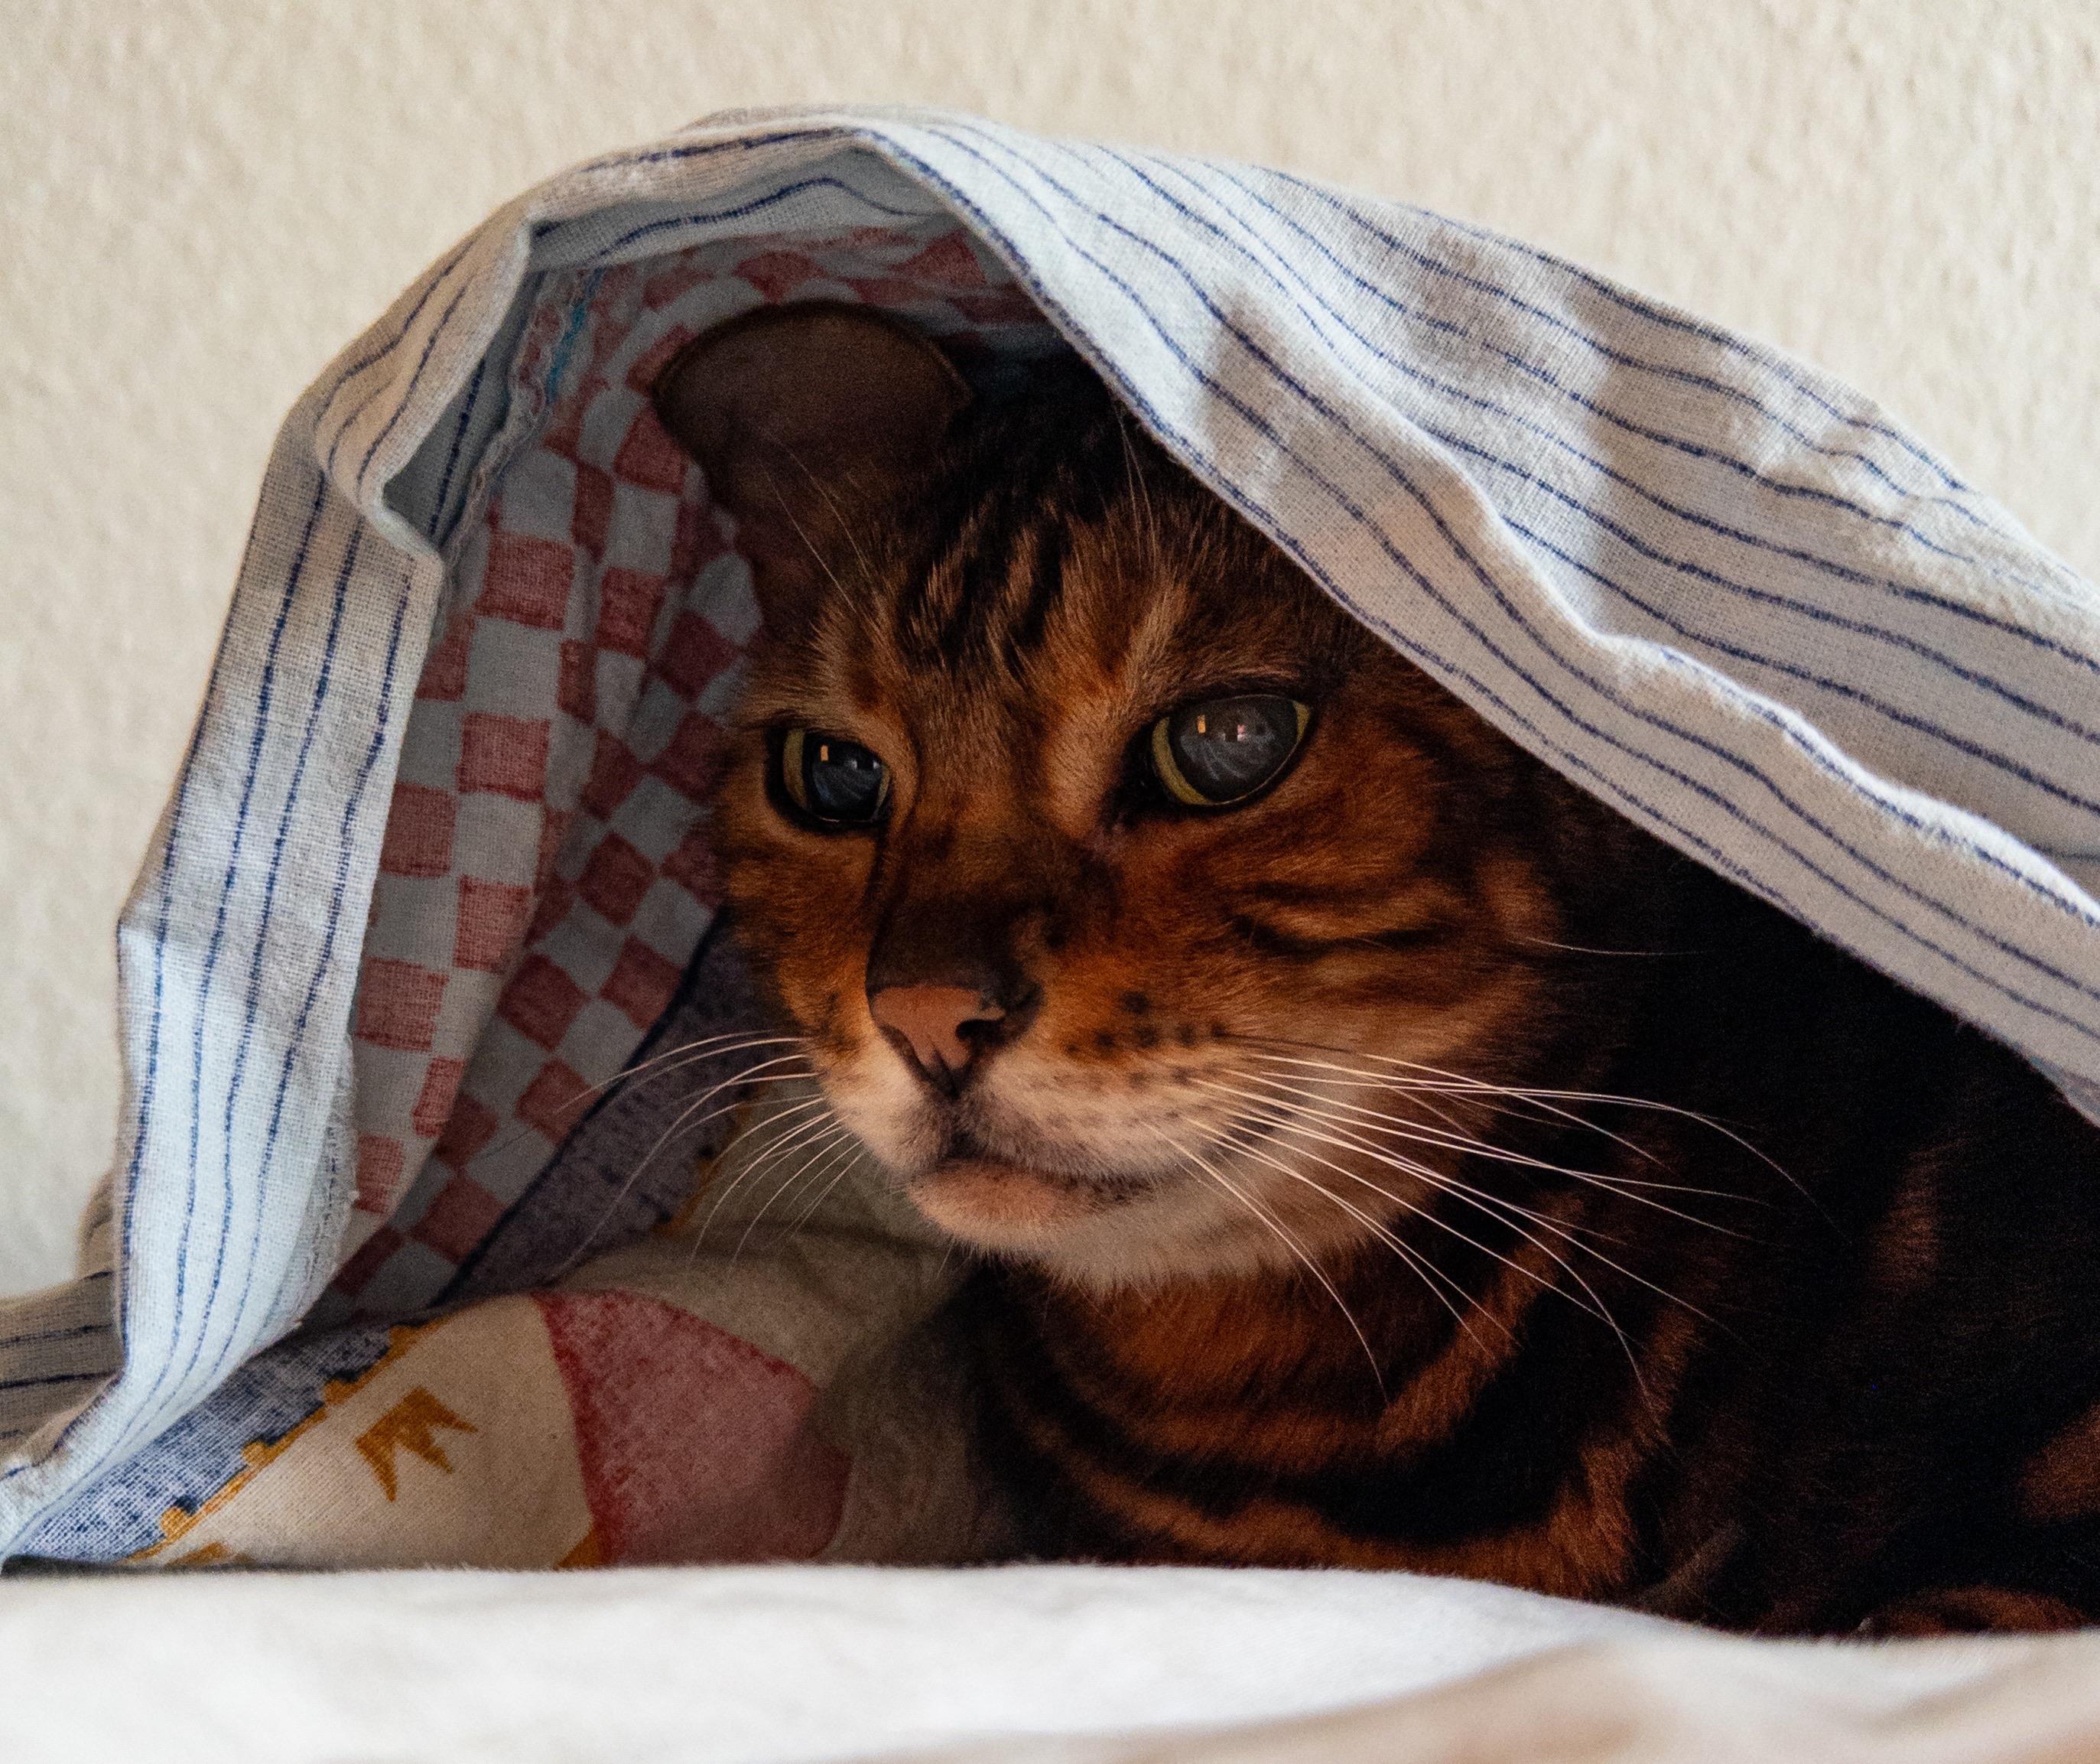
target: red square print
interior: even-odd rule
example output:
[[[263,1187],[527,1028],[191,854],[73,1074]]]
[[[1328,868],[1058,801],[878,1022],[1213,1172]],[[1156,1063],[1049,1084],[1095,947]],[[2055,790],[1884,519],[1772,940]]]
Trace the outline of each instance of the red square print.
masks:
[[[406,1240],[390,1227],[381,1226],[342,1267],[333,1282],[336,1289],[348,1298],[355,1298]]]
[[[610,820],[644,774],[642,763],[622,743],[602,732],[598,735],[591,770],[580,798],[583,809],[601,820]]]
[[[620,835],[608,833],[593,851],[579,880],[578,889],[583,899],[613,924],[624,925],[630,920],[654,878],[654,869],[646,858]]]
[[[555,407],[539,444],[543,449],[573,462],[580,457],[582,422],[588,409],[588,396],[573,396],[560,401]]]
[[[591,1099],[591,1089],[576,1072],[557,1059],[546,1064],[521,1094],[516,1107],[517,1115],[552,1141],[558,1144],[581,1118]]]
[[[452,867],[456,800],[448,792],[403,781],[395,785],[380,855],[380,870],[387,874],[426,878],[444,876]]]
[[[601,580],[599,617],[594,637],[600,648],[637,657],[645,657],[666,587],[665,577],[616,566],[606,569]]]
[[[369,1044],[397,1050],[421,1051],[429,1050],[448,977],[407,962],[375,957],[366,962],[360,979],[357,1035]]]
[[[599,466],[580,463],[576,466],[571,528],[572,541],[593,558],[602,556],[609,532],[615,489],[611,475]]]
[[[450,1115],[464,1069],[464,1061],[452,1058],[440,1058],[431,1060],[417,1100],[411,1114],[412,1125],[419,1137],[435,1139],[440,1134]]]
[[[576,899],[575,885],[558,875],[549,879],[540,891],[526,931],[527,940],[536,943],[540,941],[566,918]]]
[[[557,698],[559,709],[576,721],[588,724],[596,720],[596,650],[589,644],[577,640],[564,640],[561,646]]]
[[[451,1112],[432,1155],[452,1169],[462,1169],[487,1146],[496,1133],[500,1122],[492,1110],[469,1093],[456,1094]]]
[[[872,307],[906,308],[920,304],[928,298],[924,285],[913,281],[888,276],[872,277],[841,277],[864,303]]]
[[[719,873],[712,850],[704,828],[690,830],[663,864],[661,874],[667,879],[686,889],[703,904],[712,905],[720,900]]]
[[[382,1215],[387,1212],[399,1188],[404,1167],[404,1150],[400,1142],[387,1135],[360,1134],[357,1143],[355,1206],[365,1211]]]
[[[518,718],[490,713],[469,713],[463,719],[457,781],[460,790],[488,792],[529,802],[540,800],[543,794],[549,743],[549,725],[546,721]]]
[[[751,285],[769,302],[779,302],[805,282],[824,275],[823,267],[812,258],[798,252],[779,250],[759,253],[737,263],[734,273]]]
[[[464,1176],[455,1176],[434,1200],[409,1235],[456,1263],[465,1259],[483,1240],[500,1220],[505,1209],[502,1203],[478,1183]]]
[[[719,773],[724,745],[722,732],[717,725],[696,713],[687,713],[650,770],[689,799],[696,802],[706,799]]]
[[[558,1045],[585,1001],[585,995],[566,972],[541,954],[529,954],[504,991],[497,1009],[503,1019],[540,1046],[550,1050]]]
[[[673,328],[635,360],[628,370],[626,378],[630,389],[646,398],[651,394],[655,382],[674,356],[690,341],[695,333],[682,325]]]
[[[688,466],[687,457],[665,430],[651,407],[644,406],[633,420],[613,462],[613,471],[621,479],[640,488],[676,494],[682,489]]]
[[[677,617],[658,665],[660,674],[685,696],[690,700],[737,660],[739,652],[709,621],[687,611]]]
[[[477,608],[483,614],[540,629],[560,630],[565,622],[575,561],[570,546],[545,538],[493,533]]]
[[[910,259],[897,266],[896,274],[915,276],[949,287],[984,287],[986,281],[981,263],[963,234],[960,231],[941,237]]]
[[[645,307],[653,311],[669,304],[707,277],[708,272],[689,263],[677,263],[650,276],[644,285],[641,298]],[[690,334],[681,332],[677,334],[681,344]]]
[[[536,891],[544,892],[554,878],[558,858],[575,816],[572,811],[549,812],[543,816],[540,832],[535,873]]]
[[[453,963],[456,967],[480,972],[501,972],[522,944],[533,901],[529,888],[468,877],[461,880]]]
[[[682,502],[677,515],[669,565],[672,579],[690,583],[703,566],[728,550],[708,503],[688,498]]]
[[[470,614],[452,617],[439,642],[428,652],[418,689],[420,698],[452,702],[463,696],[466,685],[473,620]]]
[[[670,1004],[682,978],[678,967],[652,948],[633,939],[627,939],[602,990],[602,996],[641,1028],[648,1028]]]

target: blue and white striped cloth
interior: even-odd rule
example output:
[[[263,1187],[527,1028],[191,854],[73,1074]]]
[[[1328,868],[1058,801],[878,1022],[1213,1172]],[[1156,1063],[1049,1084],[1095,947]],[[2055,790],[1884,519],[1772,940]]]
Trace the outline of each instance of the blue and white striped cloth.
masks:
[[[749,232],[791,237],[960,217],[1167,445],[1374,630],[1515,738],[1648,829],[2017,1048],[2093,1108],[2100,1077],[2100,597],[1867,400],[1817,372],[1533,250],[1414,210],[1248,168],[1035,139],[960,117],[862,111],[743,113],[569,171],[507,206],[443,259],[298,403],[277,444],[203,714],[120,930],[123,1097],[117,1162],[80,1280],[0,1307],[0,1552],[147,1445],[307,1312],[333,1270],[351,1192],[350,1014],[395,764],[446,573],[432,538],[456,519],[503,411],[485,392],[537,277]]]

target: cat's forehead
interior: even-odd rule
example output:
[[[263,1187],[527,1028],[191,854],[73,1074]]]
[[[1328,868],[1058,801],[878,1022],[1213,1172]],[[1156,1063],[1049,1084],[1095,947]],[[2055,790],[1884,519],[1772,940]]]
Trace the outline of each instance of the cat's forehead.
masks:
[[[1292,677],[1335,644],[1338,615],[1267,542],[1171,462],[1105,399],[1052,405],[1032,423],[1003,418],[966,439],[920,496],[894,515],[895,528],[876,557],[854,559],[871,592],[841,596],[831,659],[855,677],[856,696],[877,696],[900,706],[968,703],[979,717],[1000,708],[1025,718],[1051,705],[1122,700],[1142,702],[1255,675]]]

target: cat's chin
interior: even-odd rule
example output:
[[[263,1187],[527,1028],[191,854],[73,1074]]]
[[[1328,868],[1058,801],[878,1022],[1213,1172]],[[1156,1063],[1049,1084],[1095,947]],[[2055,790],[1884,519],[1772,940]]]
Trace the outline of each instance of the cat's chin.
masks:
[[[993,1252],[1039,1256],[1103,1210],[1103,1196],[1068,1178],[995,1158],[973,1156],[946,1158],[906,1183],[907,1194],[920,1212],[936,1227],[964,1241]]]

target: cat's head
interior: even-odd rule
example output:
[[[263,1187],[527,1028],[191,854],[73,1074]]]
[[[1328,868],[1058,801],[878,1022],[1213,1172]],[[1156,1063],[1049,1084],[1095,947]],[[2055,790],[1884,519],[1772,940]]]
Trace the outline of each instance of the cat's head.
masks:
[[[1557,1019],[1542,975],[1582,896],[1617,860],[1604,818],[1328,600],[1273,546],[1163,455],[1083,369],[1046,369],[1019,398],[977,401],[941,352],[907,329],[853,307],[770,308],[699,338],[659,383],[657,408],[737,516],[764,612],[715,821],[726,886],[740,938],[806,1045],[831,1105],[933,1221],[965,1241],[1101,1285],[1277,1265],[1368,1237],[1410,1203],[1405,1161],[1439,1156],[1427,1128],[1410,1143],[1378,1119],[1467,1121],[1464,1093],[1393,1090],[1428,1069],[1484,1080],[1510,1069]]]

